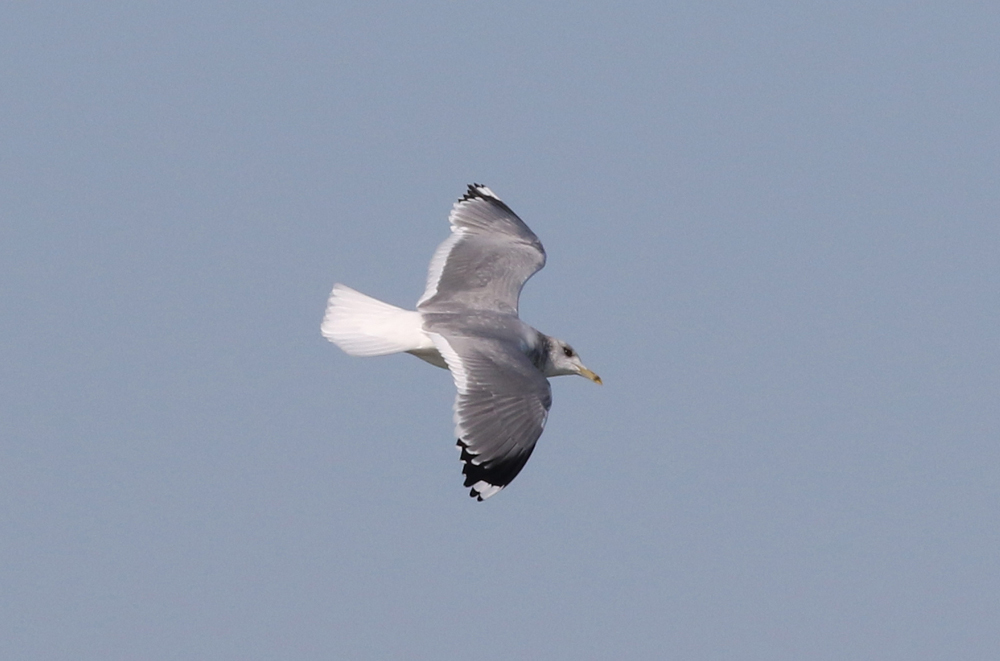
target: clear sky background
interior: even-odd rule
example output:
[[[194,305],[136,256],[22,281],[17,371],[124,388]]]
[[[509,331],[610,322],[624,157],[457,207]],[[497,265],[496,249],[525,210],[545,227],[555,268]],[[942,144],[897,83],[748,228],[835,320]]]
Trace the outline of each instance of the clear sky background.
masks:
[[[996,2],[369,3],[7,3],[0,12],[0,655],[4,659],[768,659],[984,659],[1000,657],[1000,9]],[[326,298],[336,280],[398,305],[414,305],[453,202],[473,180],[490,186],[534,229],[550,253],[547,267],[526,286],[520,311],[527,322],[572,344],[606,383],[556,378],[550,422],[529,464],[509,489],[481,504],[466,496],[453,435],[451,376],[412,357],[349,358],[319,335]]]

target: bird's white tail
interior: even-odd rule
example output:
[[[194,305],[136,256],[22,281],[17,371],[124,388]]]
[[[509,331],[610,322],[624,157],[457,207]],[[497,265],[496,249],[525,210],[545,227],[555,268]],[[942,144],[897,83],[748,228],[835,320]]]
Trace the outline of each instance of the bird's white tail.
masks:
[[[341,348],[345,353],[355,356],[375,356],[403,352],[425,350],[434,346],[422,329],[422,321],[418,312],[405,310],[368,296],[338,283],[333,287],[321,328],[323,336]]]

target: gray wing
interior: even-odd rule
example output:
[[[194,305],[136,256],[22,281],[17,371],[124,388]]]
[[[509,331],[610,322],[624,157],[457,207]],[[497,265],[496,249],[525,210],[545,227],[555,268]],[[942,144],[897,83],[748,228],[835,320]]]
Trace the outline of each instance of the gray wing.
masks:
[[[464,485],[471,488],[470,495],[481,501],[497,493],[514,479],[528,460],[543,430],[551,403],[551,390],[548,380],[515,345],[495,338],[470,337],[430,332],[431,337],[451,370],[458,392],[454,406],[456,431],[465,478]]]
[[[486,187],[474,184],[469,186],[467,193],[454,205],[449,218],[452,234],[436,251],[430,265],[426,290],[417,305],[418,309],[439,312],[454,312],[472,309],[517,314],[519,293],[525,282],[545,264],[545,252],[538,238],[511,209]]]

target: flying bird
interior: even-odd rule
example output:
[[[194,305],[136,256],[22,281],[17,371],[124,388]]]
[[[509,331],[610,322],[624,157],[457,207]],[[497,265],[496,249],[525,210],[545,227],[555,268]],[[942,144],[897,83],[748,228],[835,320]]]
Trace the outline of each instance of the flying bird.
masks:
[[[455,433],[463,467],[464,485],[479,502],[496,494],[516,477],[529,458],[543,430],[551,404],[551,390],[548,377],[576,374],[601,384],[601,378],[584,366],[575,350],[566,343],[539,332],[518,318],[518,297],[525,282],[545,264],[546,254],[540,241],[524,222],[487,187],[473,183],[453,207],[449,217],[452,233],[437,249],[430,263],[426,289],[413,311],[390,305],[338,283],[333,287],[321,328],[323,335],[351,356],[374,356],[405,352],[450,371],[458,393],[454,405]]]

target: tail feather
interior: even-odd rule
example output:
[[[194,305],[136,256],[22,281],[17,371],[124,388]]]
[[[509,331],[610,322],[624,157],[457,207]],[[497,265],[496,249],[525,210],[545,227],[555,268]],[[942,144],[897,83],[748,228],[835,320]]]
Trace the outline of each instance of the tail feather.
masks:
[[[322,335],[341,348],[345,353],[355,356],[374,356],[426,349],[434,346],[422,329],[422,322],[419,312],[406,310],[383,302],[338,283],[334,285],[321,327]]]

